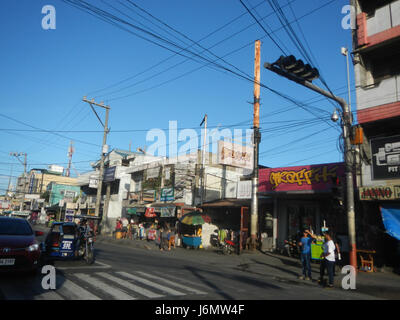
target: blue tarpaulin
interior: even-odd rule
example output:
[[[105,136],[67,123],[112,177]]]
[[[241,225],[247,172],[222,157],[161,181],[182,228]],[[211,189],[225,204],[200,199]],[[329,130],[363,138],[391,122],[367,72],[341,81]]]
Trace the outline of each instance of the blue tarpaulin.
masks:
[[[383,223],[388,234],[398,240],[400,240],[400,205],[396,205],[392,204],[393,205],[382,205],[381,207],[381,211]]]

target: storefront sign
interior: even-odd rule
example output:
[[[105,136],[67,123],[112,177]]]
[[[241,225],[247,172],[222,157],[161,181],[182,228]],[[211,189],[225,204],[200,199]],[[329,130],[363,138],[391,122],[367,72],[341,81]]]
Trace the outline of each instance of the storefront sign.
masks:
[[[237,167],[249,169],[253,170],[253,148],[232,143],[223,141],[218,141],[218,164],[229,165]]]
[[[104,178],[104,182],[111,182],[115,180],[115,177],[116,167],[109,167],[111,168],[107,168],[105,169]]]
[[[377,186],[375,187],[367,187],[359,188],[360,200],[391,200],[400,199],[400,186]]]
[[[156,191],[154,190],[145,190],[147,191],[143,191],[143,201],[145,201],[152,202],[156,200]]]
[[[231,182],[227,182],[225,188],[225,198],[230,199],[235,199],[237,196],[237,182],[233,182],[229,181]]]
[[[98,177],[94,176],[90,176],[89,181],[89,188],[93,188],[97,189],[98,187]]]
[[[330,191],[332,186],[332,182],[336,177],[344,175],[344,163],[333,163],[331,164],[313,165],[293,167],[260,169],[259,174],[259,192],[273,192],[302,191]]]
[[[252,191],[252,181],[250,180],[246,180],[248,181],[240,181],[238,182],[237,195],[237,199],[251,199]]]
[[[392,136],[383,138],[371,139],[372,168],[372,180],[393,179],[400,179],[400,136]]]
[[[173,201],[174,199],[174,188],[165,188],[161,189],[160,201]]]

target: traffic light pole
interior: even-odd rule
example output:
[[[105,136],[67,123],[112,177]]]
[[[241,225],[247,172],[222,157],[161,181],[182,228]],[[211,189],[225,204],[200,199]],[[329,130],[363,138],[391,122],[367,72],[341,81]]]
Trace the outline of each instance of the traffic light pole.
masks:
[[[345,100],[330,93],[314,85],[310,82],[294,75],[286,72],[275,66],[269,63],[264,63],[265,68],[308,88],[337,102],[338,102],[342,109],[343,130],[343,134],[345,145],[344,155],[345,161],[345,168],[347,188],[347,207],[348,229],[350,249],[350,263],[357,271],[356,239],[355,218],[354,192],[352,166],[352,163],[350,133],[352,123],[352,119],[348,104]]]

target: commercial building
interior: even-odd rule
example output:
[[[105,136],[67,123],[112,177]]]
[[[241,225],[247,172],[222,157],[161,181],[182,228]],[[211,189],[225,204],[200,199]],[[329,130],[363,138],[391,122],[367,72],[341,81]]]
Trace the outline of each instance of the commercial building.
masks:
[[[259,197],[269,197],[270,201],[265,201],[260,206],[259,216],[260,232],[266,233],[274,250],[283,248],[285,240],[297,240],[303,230],[308,229],[317,234],[321,234],[321,229],[324,225],[335,234],[343,237],[346,242],[345,235],[347,235],[347,217],[341,187],[344,175],[344,163],[331,163],[330,164],[310,165],[292,167],[260,169],[259,178]]]
[[[400,0],[391,1],[387,0],[379,1],[353,0],[352,4],[355,10],[356,20],[356,28],[353,33],[353,57],[355,75],[358,124],[353,141],[357,145],[356,152],[356,160],[358,195],[361,204],[357,211],[357,242],[358,248],[376,250],[376,262],[378,266],[387,265],[392,265],[400,238],[393,235],[394,229],[388,228],[387,221],[397,222],[400,228],[400,78]],[[385,221],[381,220],[385,214]]]

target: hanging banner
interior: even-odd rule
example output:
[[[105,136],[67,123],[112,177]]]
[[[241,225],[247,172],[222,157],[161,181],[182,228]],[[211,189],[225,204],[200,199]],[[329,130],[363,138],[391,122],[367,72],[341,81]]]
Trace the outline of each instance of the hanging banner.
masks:
[[[156,217],[155,208],[151,207],[152,208],[146,208],[145,217],[152,218],[152,217]]]
[[[174,217],[175,215],[175,207],[161,207],[160,210],[160,217]]]

